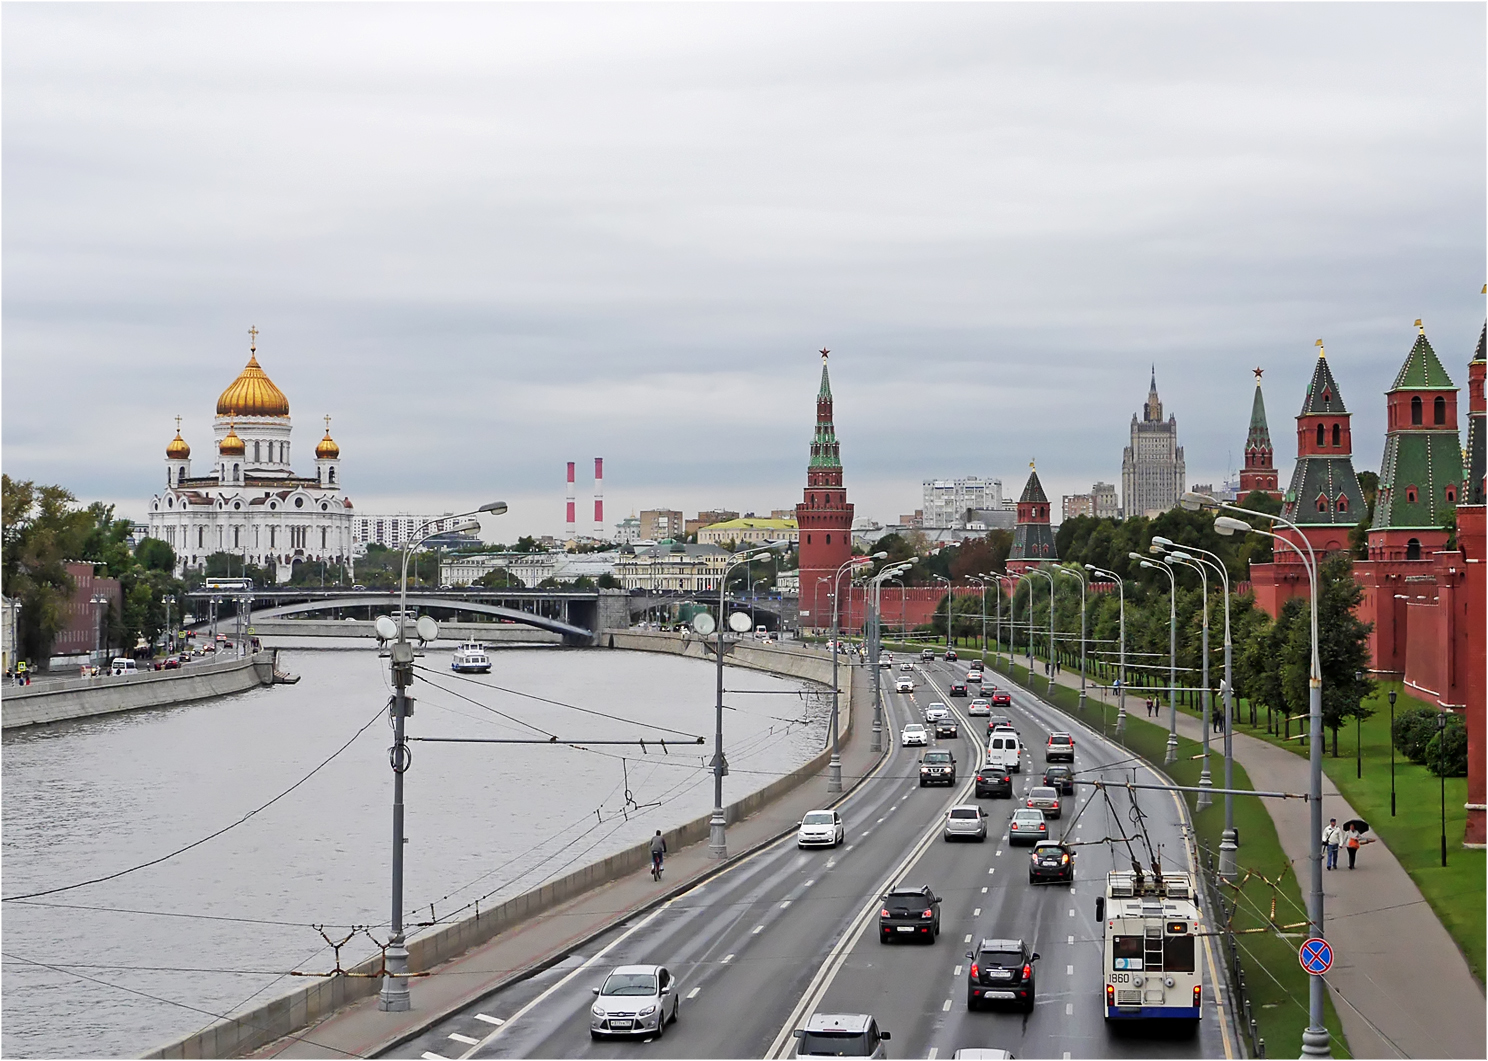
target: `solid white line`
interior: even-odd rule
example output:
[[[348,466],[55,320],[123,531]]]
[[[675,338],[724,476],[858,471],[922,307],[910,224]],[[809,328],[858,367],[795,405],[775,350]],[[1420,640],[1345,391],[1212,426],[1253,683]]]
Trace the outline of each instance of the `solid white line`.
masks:
[[[477,1013],[475,1016],[476,1019],[495,1026],[499,1026],[505,1023],[505,1020],[481,1013]]]
[[[600,962],[612,950],[636,933],[648,926],[672,905],[677,900],[671,899],[621,934],[601,950],[511,1015],[501,1026],[494,1029],[478,1043],[460,1055],[460,1061],[465,1061],[505,1032],[510,1026],[579,976]]]
[[[952,1003],[952,999],[947,999],[943,1004],[943,1012],[947,1012],[951,1009]]]
[[[466,1045],[476,1045],[480,1040],[458,1033],[450,1033],[447,1038]]]
[[[685,997],[690,1000],[696,997],[700,993],[701,987],[694,987]]]

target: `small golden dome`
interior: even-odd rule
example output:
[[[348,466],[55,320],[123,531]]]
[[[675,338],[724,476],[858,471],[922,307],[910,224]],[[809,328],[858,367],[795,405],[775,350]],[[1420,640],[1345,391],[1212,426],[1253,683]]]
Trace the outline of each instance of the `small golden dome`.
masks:
[[[330,416],[326,415],[325,419],[326,423],[326,431],[325,435],[316,446],[315,455],[317,459],[338,459],[340,453],[338,444],[331,438],[329,431]]]
[[[226,457],[233,456],[242,457],[245,452],[245,443],[236,435],[234,427],[230,425],[228,434],[219,442],[219,455]]]
[[[289,417],[289,404],[285,395],[266,375],[256,360],[256,351],[251,351],[248,363],[236,379],[219,397],[216,408],[218,415],[238,415],[262,417]]]
[[[180,429],[180,418],[177,416],[177,431],[174,439],[169,442],[166,448],[166,458],[172,460],[182,460],[189,459],[191,452],[190,447],[181,436]]]

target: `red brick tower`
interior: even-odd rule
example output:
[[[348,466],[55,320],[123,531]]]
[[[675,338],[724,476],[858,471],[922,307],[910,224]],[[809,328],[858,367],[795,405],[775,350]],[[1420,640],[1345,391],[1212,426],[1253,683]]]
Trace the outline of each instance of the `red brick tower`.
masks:
[[[824,628],[831,626],[832,605],[830,581],[838,570],[852,556],[851,532],[854,505],[847,502],[839,451],[833,420],[833,403],[827,366],[828,350],[823,349],[821,382],[816,404],[816,423],[803,501],[795,507],[798,529],[800,618],[802,626]],[[844,606],[839,617],[839,625],[846,625],[849,611]]]
[[[1244,467],[1241,472],[1239,494],[1242,501],[1253,492],[1260,491],[1278,500],[1282,497],[1273,463],[1273,448],[1269,433],[1261,387],[1262,368],[1257,367],[1254,371],[1256,385],[1250,422],[1245,449]]]
[[[1050,504],[1031,461],[1031,473],[1017,505],[1017,515],[1013,541],[1007,558],[1006,569],[1009,574],[1021,574],[1040,564],[1057,560],[1054,539],[1050,525]]]

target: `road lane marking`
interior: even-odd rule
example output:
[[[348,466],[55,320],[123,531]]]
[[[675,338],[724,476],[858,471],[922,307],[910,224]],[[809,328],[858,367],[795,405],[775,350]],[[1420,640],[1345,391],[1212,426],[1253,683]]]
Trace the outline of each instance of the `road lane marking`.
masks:
[[[973,912],[973,917],[980,916],[981,912],[981,908],[975,908]]]
[[[875,824],[881,824],[885,819],[884,817],[880,817]],[[867,836],[867,833],[863,834]]]
[[[498,1027],[506,1022],[502,1019],[478,1012],[475,1016],[476,1019]]]
[[[781,902],[780,908],[783,909],[788,908],[791,904],[792,900],[787,899]]]
[[[938,1048],[932,1046],[927,1053],[927,1061],[935,1061],[938,1054]]]
[[[1072,1003],[1067,1003],[1065,1007],[1065,1011],[1066,1015],[1073,1015],[1073,1007]]]
[[[1074,975],[1074,965],[1067,965],[1067,970],[1066,975]]]
[[[958,977],[961,975],[962,966],[958,964],[954,967],[953,972],[953,976]]]
[[[447,1038],[466,1045],[473,1045],[478,1044],[479,1040],[459,1033],[450,1033]]]
[[[987,871],[989,875],[993,874],[995,871],[995,867],[989,867]]]
[[[866,837],[870,834],[871,830],[862,832],[859,837]]]
[[[1074,943],[1074,936],[1070,935],[1067,940],[1068,944],[1073,945]]]
[[[735,954],[731,953],[728,954],[722,959],[721,964],[727,964],[731,962],[735,956]]]
[[[856,845],[847,845],[847,847],[843,850],[847,851],[851,851],[855,846]]]
[[[809,879],[804,883],[803,887],[811,887],[815,882],[815,878]]]
[[[988,891],[988,887],[984,886],[981,890],[981,894],[986,894]]]
[[[837,863],[837,859],[833,858],[828,860],[826,864],[826,868],[829,869],[833,868]]]
[[[951,1009],[952,1005],[952,999],[947,999],[943,1004],[942,1008],[943,1012],[947,1012]]]
[[[446,1061],[446,1059],[441,1055],[431,1052],[425,1051],[421,1056],[424,1061]]]
[[[971,934],[967,934],[965,937],[963,942],[967,944],[971,943],[972,939],[973,938]]]
[[[1062,1056],[1063,1061],[1070,1061],[1071,1055],[1069,1051],[1065,1051]]]
[[[995,856],[1001,856],[1003,852],[1001,848],[995,851]]]
[[[523,1016],[542,1004],[555,993],[563,989],[576,978],[601,962],[608,953],[628,939],[648,926],[670,908],[677,898],[673,898],[660,906],[617,937],[602,949],[515,1012],[500,1026],[495,1028],[476,1044],[460,1055],[460,1061],[465,1061],[500,1036]]]
[[[763,931],[765,926],[761,925],[756,926],[752,931],[751,934],[758,934]]]
[[[688,1000],[695,998],[700,992],[701,988],[700,987],[695,987],[684,997]]]
[[[1070,909],[1068,912],[1068,916],[1072,917],[1076,915],[1074,909]]]

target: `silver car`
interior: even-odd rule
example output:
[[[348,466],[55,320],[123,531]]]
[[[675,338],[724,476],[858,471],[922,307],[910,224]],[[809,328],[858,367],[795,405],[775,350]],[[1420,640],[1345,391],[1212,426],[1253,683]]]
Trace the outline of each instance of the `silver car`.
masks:
[[[1055,788],[1048,786],[1036,786],[1029,790],[1026,800],[1026,807],[1036,809],[1042,812],[1047,819],[1058,819],[1062,816],[1058,792]]]
[[[681,995],[672,975],[666,967],[655,965],[630,965],[616,968],[601,986],[592,989],[596,999],[591,1009],[591,1037],[597,1040],[609,1035],[648,1036],[662,1038],[667,1023],[676,1020]]]
[[[979,842],[985,842],[987,835],[987,816],[978,805],[957,805],[950,808],[945,822],[943,834],[946,841],[957,839],[973,839]]]

